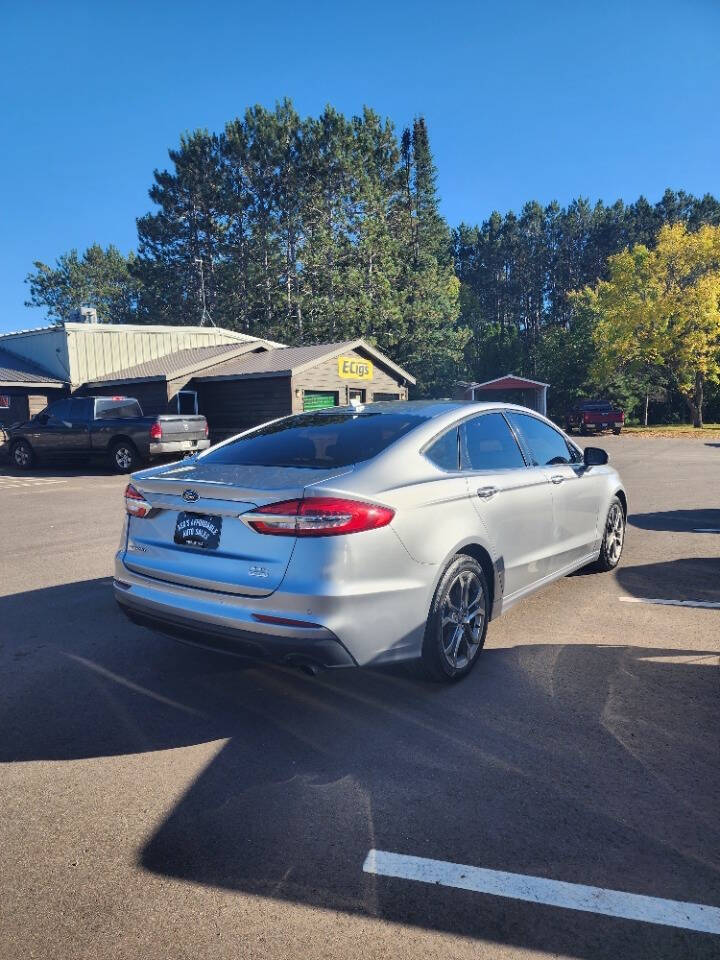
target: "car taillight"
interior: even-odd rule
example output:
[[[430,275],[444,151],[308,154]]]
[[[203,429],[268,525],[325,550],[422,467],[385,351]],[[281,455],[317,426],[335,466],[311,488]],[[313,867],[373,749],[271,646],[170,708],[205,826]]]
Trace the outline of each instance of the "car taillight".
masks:
[[[204,428],[204,434],[205,438],[209,438],[209,427],[207,421],[205,421]]]
[[[305,499],[291,500],[265,505],[250,513],[240,516],[242,520],[258,533],[283,536],[312,537],[330,536],[354,533],[380,528],[390,523],[395,511],[386,507],[354,500],[328,497],[310,497]]]
[[[126,510],[128,515],[141,518],[147,516],[152,509],[151,505],[143,496],[132,484],[128,484],[124,493]]]
[[[583,421],[586,423],[590,423],[592,419],[590,414],[586,413],[583,416]]]
[[[621,421],[624,421],[625,418],[624,413],[625,412],[621,411],[619,416]]]
[[[163,436],[162,425],[158,422],[156,422],[151,425],[149,432],[150,438],[153,440],[161,440]]]

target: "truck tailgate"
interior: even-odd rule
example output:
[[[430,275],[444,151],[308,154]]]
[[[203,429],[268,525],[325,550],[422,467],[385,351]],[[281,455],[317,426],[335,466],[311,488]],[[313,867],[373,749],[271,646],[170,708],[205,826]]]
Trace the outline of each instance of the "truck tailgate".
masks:
[[[206,418],[201,415],[161,415],[157,419],[162,428],[163,440],[170,441],[187,439],[192,440],[203,439],[206,435]]]

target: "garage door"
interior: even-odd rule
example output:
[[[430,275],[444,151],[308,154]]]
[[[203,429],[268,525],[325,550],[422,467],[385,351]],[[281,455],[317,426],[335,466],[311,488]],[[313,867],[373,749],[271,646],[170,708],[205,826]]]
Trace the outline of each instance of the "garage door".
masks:
[[[303,411],[309,411],[332,407],[338,405],[338,396],[337,392],[329,391],[305,391],[303,397]]]

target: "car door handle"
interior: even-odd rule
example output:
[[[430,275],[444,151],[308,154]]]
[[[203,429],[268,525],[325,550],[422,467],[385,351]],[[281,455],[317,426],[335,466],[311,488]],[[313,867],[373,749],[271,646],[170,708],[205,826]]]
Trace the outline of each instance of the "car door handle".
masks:
[[[564,482],[566,478],[564,476],[560,475],[554,475],[550,477],[553,484],[560,484]]]
[[[498,488],[494,486],[485,486],[487,487],[482,487],[477,490],[477,496],[484,500],[489,500],[498,493],[500,492]]]

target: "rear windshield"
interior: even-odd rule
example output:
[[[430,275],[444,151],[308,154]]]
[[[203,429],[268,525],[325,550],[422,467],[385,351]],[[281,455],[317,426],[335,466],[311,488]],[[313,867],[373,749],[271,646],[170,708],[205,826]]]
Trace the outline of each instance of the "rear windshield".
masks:
[[[612,411],[613,408],[611,403],[607,402],[585,402],[580,405],[580,409],[586,411],[605,412]]]
[[[325,414],[321,413],[301,414],[266,425],[202,456],[202,461],[237,465],[280,466],[315,468],[330,468],[343,467],[372,458],[424,421],[425,417],[403,413],[394,414],[341,412]]]
[[[142,410],[139,403],[136,399],[128,398],[115,399],[109,398],[107,399],[96,399],[95,404],[95,419],[116,419],[142,417]]]

